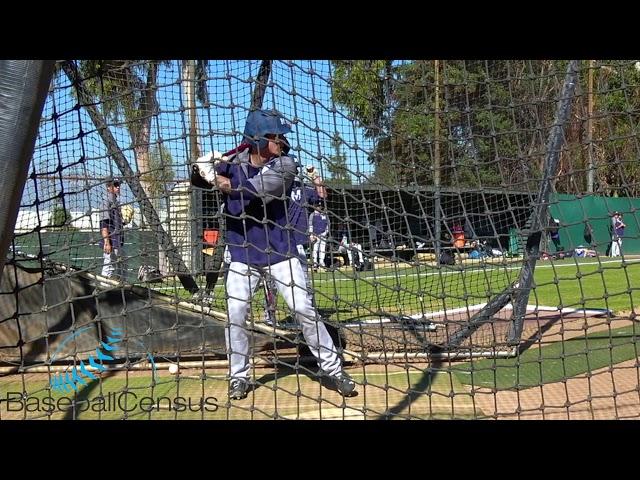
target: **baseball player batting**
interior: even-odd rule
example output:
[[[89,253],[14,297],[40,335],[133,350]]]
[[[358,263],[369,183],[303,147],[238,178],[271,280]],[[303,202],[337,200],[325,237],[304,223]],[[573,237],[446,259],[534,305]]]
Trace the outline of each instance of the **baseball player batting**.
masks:
[[[245,323],[252,297],[261,279],[267,276],[273,278],[280,293],[300,324],[304,338],[317,361],[322,375],[328,378],[338,392],[344,396],[355,394],[355,383],[344,371],[334,343],[313,305],[311,296],[305,287],[305,276],[291,230],[288,209],[293,183],[297,173],[296,161],[288,155],[289,147],[285,134],[292,131],[276,111],[253,110],[247,118],[244,135],[250,148],[216,164],[212,162],[212,153],[198,163],[200,174],[207,182],[214,184],[225,194],[226,240],[231,259],[226,283],[229,324],[225,334],[230,366],[229,398],[234,399],[245,399],[249,390],[250,353],[249,336]]]

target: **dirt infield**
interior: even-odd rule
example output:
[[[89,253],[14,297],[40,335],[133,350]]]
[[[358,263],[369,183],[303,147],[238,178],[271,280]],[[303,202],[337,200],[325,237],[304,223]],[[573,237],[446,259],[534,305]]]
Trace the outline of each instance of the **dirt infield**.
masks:
[[[374,321],[364,324],[347,324],[341,329],[347,341],[347,349],[358,352],[420,352],[434,346],[447,346],[451,337],[458,331],[468,325],[470,319],[479,309],[468,309],[460,308],[434,314],[428,318],[431,324],[424,321],[410,322],[392,322]],[[561,331],[568,335],[573,331],[579,335],[584,335],[587,325],[590,330],[598,325],[607,323],[607,312],[603,310],[582,310],[566,309],[562,312],[550,307],[538,307],[529,306],[523,322],[522,341],[529,347],[544,341],[560,341],[560,337],[548,337],[554,332]],[[491,321],[482,325],[460,344],[462,351],[481,351],[488,352],[512,349],[506,342],[511,324],[512,310],[508,306],[495,314]]]
[[[229,402],[226,397],[227,383],[223,375],[209,376],[204,382],[197,378],[201,372],[197,370],[183,371],[180,381],[164,372],[152,391],[150,375],[137,372],[137,379],[146,379],[142,388],[135,377],[120,373],[102,381],[102,386],[93,385],[93,395],[127,391],[157,398],[172,398],[179,395],[189,398],[215,398],[215,412],[194,411],[175,412],[164,406],[160,410],[148,413],[136,409],[127,413],[112,410],[105,412],[55,412],[50,417],[54,419],[123,419],[336,419],[359,420],[390,419],[621,419],[640,418],[640,394],[638,385],[638,365],[634,360],[616,365],[614,369],[602,369],[587,376],[576,377],[564,381],[518,391],[498,391],[461,385],[453,374],[445,369],[430,369],[429,364],[414,364],[404,367],[397,365],[369,365],[350,368],[349,372],[358,383],[358,396],[344,399],[311,376],[298,374],[288,369],[264,369],[255,371],[257,386],[245,400]],[[47,414],[40,412],[8,411],[8,406],[3,404],[0,409],[0,419],[49,418]],[[46,395],[43,388],[47,381],[40,375],[39,382],[25,376],[26,390],[34,396]],[[18,378],[10,386],[5,378],[0,384],[0,392],[19,391],[22,383]]]
[[[476,405],[488,418],[503,419],[544,419],[548,420],[593,419],[640,419],[640,364],[637,358],[561,381],[516,391],[495,391],[485,388],[468,389]],[[602,319],[591,318],[587,321],[579,316],[567,318],[541,333],[532,333],[540,340],[530,346],[532,348],[589,334],[630,325],[634,322],[626,318]]]
[[[552,383],[519,391],[503,391],[493,392],[489,389],[477,389],[471,393],[477,406],[488,418],[503,419],[536,420],[543,419],[547,420],[626,419],[640,419],[640,388],[638,380],[638,366],[637,359],[618,364],[613,368],[604,368],[582,376],[570,378],[565,381]]]
[[[85,412],[61,411],[52,412],[51,419],[246,419],[389,419],[474,418],[477,414],[463,387],[451,375],[430,375],[421,369],[412,367],[408,370],[399,366],[367,365],[349,369],[358,386],[358,396],[344,398],[318,381],[314,374],[304,374],[285,367],[254,370],[255,387],[244,400],[230,402],[227,397],[227,383],[222,372],[214,372],[204,380],[200,380],[201,370],[185,370],[179,379],[163,371],[155,382],[151,382],[151,374],[126,377],[125,372],[112,373],[84,388],[85,393],[75,397],[87,403],[101,395],[108,399],[108,411],[94,412],[89,406]],[[133,407],[131,402],[143,397],[162,398],[173,398],[178,395],[192,399],[194,406],[200,398],[209,398],[214,408],[209,411],[171,411],[163,400],[161,410],[149,413]],[[47,377],[40,374],[37,379],[24,375],[24,384],[20,375],[0,380],[0,394],[4,400],[6,392],[21,392],[23,384],[33,404],[49,395],[46,389]],[[0,419],[49,419],[47,412],[20,409],[20,403],[0,404]],[[129,406],[117,403],[126,393]],[[64,395],[73,398],[73,392]]]

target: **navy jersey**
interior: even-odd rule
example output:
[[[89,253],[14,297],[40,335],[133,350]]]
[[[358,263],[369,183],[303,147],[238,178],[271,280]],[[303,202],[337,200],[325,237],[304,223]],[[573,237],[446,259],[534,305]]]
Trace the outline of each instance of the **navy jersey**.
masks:
[[[293,158],[285,156],[275,158],[260,168],[250,165],[249,152],[245,150],[229,158],[228,162],[220,162],[216,167],[216,173],[229,178],[233,191],[225,196],[226,240],[232,262],[239,262],[258,267],[274,264],[297,256],[296,244],[293,234],[293,229],[289,220],[290,197],[294,178],[297,172],[297,167]]]
[[[309,222],[311,227],[310,232],[316,235],[327,235],[329,232],[329,218],[327,214],[323,212],[315,211],[309,216]]]
[[[320,197],[315,188],[296,183],[292,189],[290,206],[289,211],[290,222],[294,229],[293,233],[296,244],[305,246],[309,243],[308,222],[308,214],[307,207],[320,201]]]
[[[619,218],[614,218],[613,221],[613,230],[616,236],[622,237],[624,234],[625,225],[623,221]]]
[[[110,243],[113,248],[122,248],[124,244],[124,236],[122,215],[119,202],[116,194],[108,191],[106,201],[102,204],[100,222],[100,228],[107,228],[109,233]],[[100,238],[99,243],[100,247],[104,248],[104,239]]]

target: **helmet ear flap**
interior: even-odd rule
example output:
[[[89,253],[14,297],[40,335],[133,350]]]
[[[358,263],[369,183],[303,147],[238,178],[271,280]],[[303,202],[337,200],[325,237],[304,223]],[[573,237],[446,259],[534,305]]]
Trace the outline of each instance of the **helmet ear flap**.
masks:
[[[282,137],[282,140],[280,144],[281,146],[282,154],[287,156],[291,148],[291,146],[288,140],[284,137]]]

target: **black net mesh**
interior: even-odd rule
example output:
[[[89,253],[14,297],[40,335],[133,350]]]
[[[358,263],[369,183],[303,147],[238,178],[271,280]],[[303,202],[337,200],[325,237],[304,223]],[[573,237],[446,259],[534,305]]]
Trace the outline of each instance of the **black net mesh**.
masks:
[[[390,60],[324,61],[84,60],[58,62],[45,107],[0,291],[0,393],[38,399],[72,397],[74,408],[26,411],[14,397],[0,406],[0,418],[593,418],[639,417],[636,310],[640,275],[638,223],[640,163],[637,136],[640,62],[599,60],[570,62],[557,60]],[[302,245],[307,284],[283,286],[312,294],[316,321],[326,326],[343,369],[355,379],[358,396],[343,396],[330,375],[323,379],[294,305],[287,304],[272,270],[260,269],[246,318],[250,386],[245,399],[229,399],[228,380],[235,375],[227,356],[231,291],[227,246],[234,246],[227,232],[250,214],[233,212],[224,203],[227,197],[192,167],[209,152],[233,154],[247,139],[242,134],[250,110],[277,110],[292,129],[287,136],[297,167],[293,183],[323,193],[317,202],[302,202],[305,218],[320,207],[330,222],[323,240]],[[83,410],[94,397],[123,396],[126,405],[100,411]],[[114,253],[105,253],[103,228],[113,234],[113,208],[122,219]],[[275,219],[262,206],[249,215],[267,228]],[[181,409],[175,397],[199,401],[200,409]],[[291,202],[291,184],[277,201]],[[114,203],[112,181],[121,183]],[[152,397],[147,410],[137,400]]]

